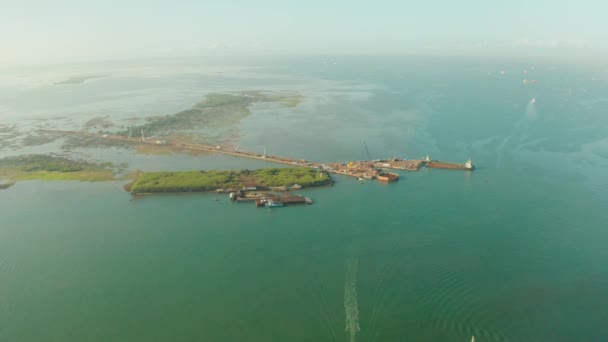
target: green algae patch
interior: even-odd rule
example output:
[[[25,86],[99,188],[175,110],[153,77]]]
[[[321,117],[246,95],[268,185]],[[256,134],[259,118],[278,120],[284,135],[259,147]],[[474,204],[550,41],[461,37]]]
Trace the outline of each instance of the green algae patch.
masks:
[[[111,163],[95,163],[82,160],[76,160],[54,155],[25,155],[23,156],[0,158],[0,178],[7,179],[12,182],[26,180],[66,180],[89,181],[106,181],[114,179],[114,165]]]
[[[268,168],[256,170],[224,171],[225,170],[202,171],[160,172],[143,172],[130,187],[130,191],[135,194],[148,193],[191,192],[200,192],[222,190],[238,190],[244,188],[259,188],[284,187],[301,188],[326,185],[331,183],[331,178],[327,172],[308,168]]]

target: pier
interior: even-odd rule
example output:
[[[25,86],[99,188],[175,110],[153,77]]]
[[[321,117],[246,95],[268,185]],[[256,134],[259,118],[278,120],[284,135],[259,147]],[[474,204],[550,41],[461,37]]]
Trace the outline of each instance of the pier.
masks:
[[[127,137],[116,135],[102,134],[80,131],[52,130],[40,130],[40,132],[46,133],[66,135],[74,135],[108,140],[129,142],[135,144],[144,144],[157,146],[176,147],[189,150],[228,155],[239,157],[259,160],[288,165],[318,169],[324,170],[329,173],[336,174],[362,179],[376,179],[378,175],[382,170],[387,169],[411,171],[419,171],[423,166],[443,165],[447,164],[454,165],[463,165],[462,170],[473,170],[473,168],[465,168],[463,164],[450,163],[431,160],[428,157],[424,159],[401,159],[397,158],[360,161],[340,162],[331,162],[325,163],[268,155],[247,151],[226,149],[219,146],[206,145],[187,142],[168,140],[157,140],[153,138],[146,139],[142,138]],[[458,169],[455,167],[449,167],[453,169]]]

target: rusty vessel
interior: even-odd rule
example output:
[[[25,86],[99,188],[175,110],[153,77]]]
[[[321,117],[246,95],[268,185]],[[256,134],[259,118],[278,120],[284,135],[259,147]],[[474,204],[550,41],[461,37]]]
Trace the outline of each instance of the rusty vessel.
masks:
[[[473,170],[476,168],[475,167],[471,161],[470,157],[465,163],[455,163],[439,161],[435,160],[431,160],[427,162],[427,166],[431,168],[453,169],[454,170]]]
[[[395,173],[389,172],[379,172],[377,176],[378,181],[389,182],[398,181],[399,179],[399,175]]]

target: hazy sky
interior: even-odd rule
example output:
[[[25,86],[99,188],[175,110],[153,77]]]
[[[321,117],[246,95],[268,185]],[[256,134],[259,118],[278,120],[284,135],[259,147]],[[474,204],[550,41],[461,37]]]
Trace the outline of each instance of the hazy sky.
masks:
[[[608,53],[608,1],[514,0],[510,1],[466,0],[451,1],[427,0],[408,1],[276,0],[243,1],[239,0],[210,1],[110,0],[56,0],[52,1],[16,0],[0,0],[0,65],[49,63],[126,58],[203,55],[346,54],[383,54],[557,56],[600,57]]]

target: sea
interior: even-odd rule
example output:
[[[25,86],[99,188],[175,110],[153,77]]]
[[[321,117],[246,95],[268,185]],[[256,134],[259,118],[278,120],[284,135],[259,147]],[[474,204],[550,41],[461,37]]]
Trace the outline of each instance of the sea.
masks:
[[[271,168],[270,163],[221,155],[147,154],[123,147],[65,146],[65,139],[27,144],[22,138],[42,128],[79,129],[92,117],[108,117],[117,122],[127,122],[128,118],[169,114],[187,109],[210,93],[250,91],[297,93],[303,100],[294,108],[256,104],[249,115],[232,126],[231,147],[320,162],[392,158],[420,159],[424,157],[455,162],[474,161],[475,172],[424,168],[417,172],[400,171],[400,181],[387,184],[335,175],[335,185],[299,192],[313,199],[314,205],[265,208],[230,202],[226,194],[176,194],[134,198],[122,188],[125,182],[24,181],[0,192],[0,341],[472,341],[580,341],[608,341],[608,66],[560,63],[555,61],[433,57],[317,56],[225,59],[190,57],[1,69],[0,76],[0,124],[6,127],[0,157],[37,153],[53,153],[96,161],[109,161],[145,171]]]

